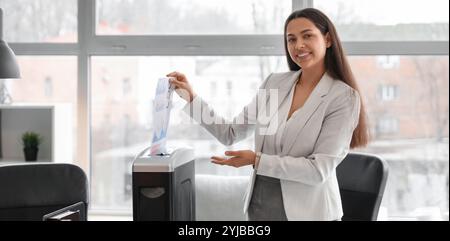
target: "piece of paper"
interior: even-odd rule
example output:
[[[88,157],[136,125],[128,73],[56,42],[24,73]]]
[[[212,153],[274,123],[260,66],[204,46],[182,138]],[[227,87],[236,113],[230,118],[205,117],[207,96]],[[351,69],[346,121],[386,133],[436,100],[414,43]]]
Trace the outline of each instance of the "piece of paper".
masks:
[[[164,77],[159,79],[157,84],[154,101],[153,102],[153,135],[152,144],[150,152],[150,155],[160,155],[167,154],[166,144],[167,136],[167,132],[170,119],[170,113],[172,106],[172,95],[174,90],[171,86],[169,82],[169,78]]]

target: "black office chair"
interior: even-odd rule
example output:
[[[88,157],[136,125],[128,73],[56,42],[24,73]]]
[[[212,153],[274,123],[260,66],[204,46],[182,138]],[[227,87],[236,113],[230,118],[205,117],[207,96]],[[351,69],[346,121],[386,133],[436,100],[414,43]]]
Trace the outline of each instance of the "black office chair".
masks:
[[[377,156],[373,155],[358,153],[349,153],[337,168],[336,172],[339,185],[343,209],[344,215],[342,219],[344,221],[376,221],[385,188],[388,175],[388,165],[383,159]]]
[[[88,180],[83,170],[79,167],[71,164],[55,163],[26,163],[20,164],[0,166],[0,221],[37,221],[44,220],[44,216],[51,220],[53,214],[59,214],[61,210],[69,211],[69,205],[73,212],[78,212],[77,220],[87,220],[88,196]]]

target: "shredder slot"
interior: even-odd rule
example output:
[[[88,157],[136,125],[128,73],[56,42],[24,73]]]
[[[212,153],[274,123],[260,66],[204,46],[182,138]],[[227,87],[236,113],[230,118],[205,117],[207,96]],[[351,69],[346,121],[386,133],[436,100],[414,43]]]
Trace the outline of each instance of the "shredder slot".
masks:
[[[149,188],[141,188],[140,191],[142,195],[146,197],[151,199],[158,198],[165,194],[165,189],[162,187],[153,187]]]

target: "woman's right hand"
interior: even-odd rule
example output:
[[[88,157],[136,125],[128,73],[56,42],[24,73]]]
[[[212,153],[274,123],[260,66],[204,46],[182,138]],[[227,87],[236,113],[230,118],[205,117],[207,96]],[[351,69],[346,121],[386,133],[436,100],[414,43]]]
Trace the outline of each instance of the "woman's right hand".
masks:
[[[167,77],[171,77],[170,79],[170,83],[175,86],[175,90],[180,97],[184,99],[188,102],[190,102],[194,99],[196,95],[193,90],[185,75],[181,73],[175,71],[166,75]]]

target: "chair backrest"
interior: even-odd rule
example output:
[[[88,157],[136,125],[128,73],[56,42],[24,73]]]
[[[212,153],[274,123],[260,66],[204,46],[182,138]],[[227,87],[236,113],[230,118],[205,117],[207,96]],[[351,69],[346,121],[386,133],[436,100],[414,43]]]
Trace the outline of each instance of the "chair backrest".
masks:
[[[22,164],[0,166],[0,220],[20,220],[39,221],[43,219],[43,216],[56,210],[81,202],[85,203],[85,212],[87,215],[88,195],[88,180],[83,170],[79,167],[75,165],[62,163],[28,163]]]
[[[342,219],[344,221],[358,220],[365,221],[376,221],[377,219],[379,209],[385,188],[388,175],[388,165],[383,159],[377,156],[373,155],[358,153],[349,153],[343,161],[339,165],[336,170],[337,177],[339,185],[344,215]]]

